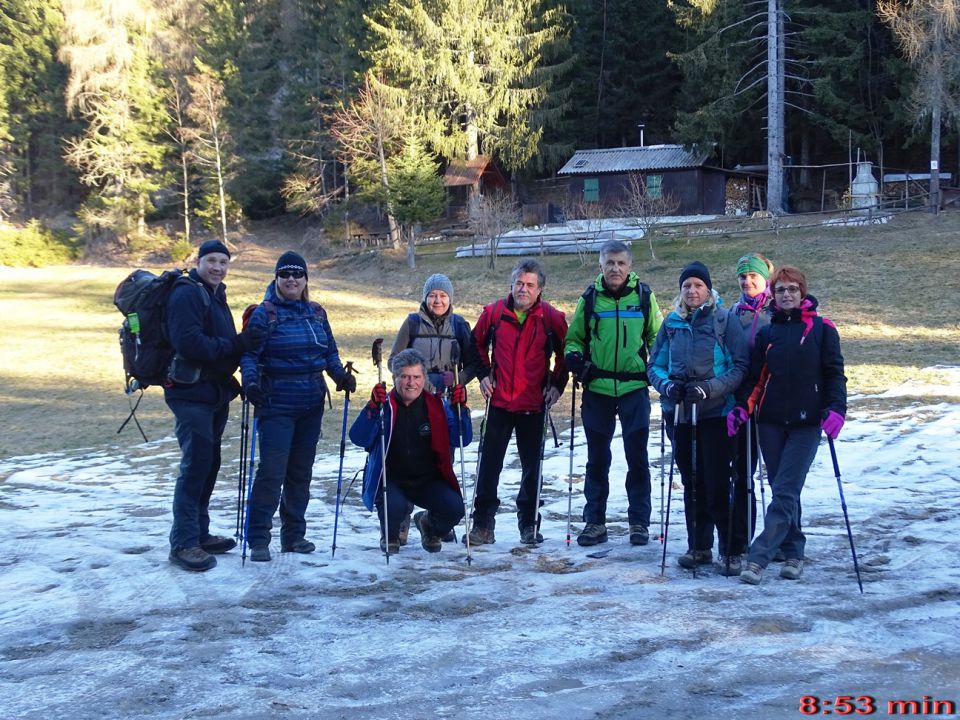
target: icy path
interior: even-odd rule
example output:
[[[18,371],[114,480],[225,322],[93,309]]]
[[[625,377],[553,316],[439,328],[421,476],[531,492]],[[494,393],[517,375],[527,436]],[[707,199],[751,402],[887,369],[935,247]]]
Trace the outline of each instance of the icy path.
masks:
[[[611,553],[603,559],[588,558],[589,549],[565,546],[568,449],[547,448],[545,544],[535,549],[519,546],[511,509],[519,475],[512,455],[502,480],[497,544],[476,549],[471,567],[461,545],[430,556],[420,548],[418,534],[387,566],[378,550],[374,517],[361,507],[354,487],[341,520],[336,559],[330,558],[337,457],[318,459],[308,524],[319,551],[311,556],[279,555],[270,564],[241,566],[239,549],[222,557],[216,570],[193,576],[166,562],[169,506],[179,453],[170,438],[123,451],[95,451],[79,456],[36,456],[0,462],[0,687],[4,718],[334,718],[384,720],[395,718],[798,718],[800,697],[873,696],[883,717],[889,700],[930,698],[960,703],[960,411],[956,386],[897,397],[858,399],[837,448],[866,592],[858,593],[828,450],[823,445],[803,495],[808,561],[800,582],[780,580],[774,564],[759,588],[750,587],[707,570],[694,577],[674,564],[683,549],[681,502],[673,502],[666,576],[660,577],[660,543],[634,549],[626,543],[625,495],[618,479],[610,501]],[[236,508],[236,460],[224,470],[212,505],[216,531],[233,534]],[[654,527],[659,521],[659,432],[652,434]],[[582,506],[582,475],[574,474],[574,516]],[[345,464],[353,472],[364,463],[361,453],[350,451]],[[575,472],[582,473],[584,453],[579,436]],[[611,477],[623,478],[623,459],[616,459]],[[236,436],[223,455],[237,458]],[[468,477],[473,480],[473,452],[468,452]]]

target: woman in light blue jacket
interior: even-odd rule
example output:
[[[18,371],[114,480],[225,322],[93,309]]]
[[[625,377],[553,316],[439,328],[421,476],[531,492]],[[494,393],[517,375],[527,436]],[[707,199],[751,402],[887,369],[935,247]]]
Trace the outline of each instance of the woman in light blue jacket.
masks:
[[[744,507],[734,508],[733,534],[728,538],[728,496],[731,450],[726,431],[726,415],[733,406],[733,393],[742,382],[748,366],[748,354],[741,326],[720,303],[719,295],[713,290],[709,270],[702,262],[695,261],[684,267],[679,279],[680,291],[672,311],[662,324],[652,351],[648,377],[661,396],[661,407],[684,488],[684,502],[689,550],[678,558],[678,564],[689,569],[712,562],[713,528],[717,526],[720,555],[720,572],[738,576],[742,567],[740,556],[746,549]],[[693,408],[697,412],[696,433],[697,457],[693,457]],[[680,406],[679,423],[674,425],[674,412]]]

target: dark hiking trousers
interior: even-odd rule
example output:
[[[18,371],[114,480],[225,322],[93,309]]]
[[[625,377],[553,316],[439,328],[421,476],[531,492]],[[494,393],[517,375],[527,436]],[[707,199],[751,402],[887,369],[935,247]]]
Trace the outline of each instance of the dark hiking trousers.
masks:
[[[751,545],[748,560],[765,568],[780,548],[787,559],[800,559],[804,557],[805,537],[799,526],[799,499],[808,472],[817,452],[821,435],[820,426],[802,426],[792,427],[762,422],[759,426],[759,439],[764,459],[767,464],[772,499],[764,517],[764,528]]]
[[[248,539],[250,547],[268,546],[271,540],[272,519],[279,505],[281,524],[281,548],[286,548],[304,537],[306,530],[305,512],[308,506],[312,473],[321,426],[323,406],[298,413],[267,414],[258,418],[259,463],[250,497]]]
[[[477,480],[476,498],[474,512],[474,526],[490,528],[500,503],[497,493],[498,484],[509,440],[515,429],[518,454],[521,464],[521,486],[516,499],[518,526],[523,527],[535,524],[537,514],[534,507],[536,501],[545,413],[513,413],[491,405],[484,434]]]
[[[221,465],[221,441],[229,413],[229,403],[218,406],[188,401],[168,399],[167,404],[173,412],[175,419],[175,432],[181,452],[180,474],[176,482],[173,503],[173,522],[169,537],[171,548],[175,550],[195,547],[210,536],[209,528],[210,522],[208,506]]]
[[[612,459],[611,445],[618,416],[621,426],[623,449],[628,468],[625,484],[628,501],[628,523],[649,527],[651,511],[651,485],[647,447],[649,431],[650,403],[648,390],[644,388],[617,398],[587,391],[583,392],[581,414],[588,450],[584,489],[585,504],[582,517],[585,523],[605,524],[609,484],[609,471]]]

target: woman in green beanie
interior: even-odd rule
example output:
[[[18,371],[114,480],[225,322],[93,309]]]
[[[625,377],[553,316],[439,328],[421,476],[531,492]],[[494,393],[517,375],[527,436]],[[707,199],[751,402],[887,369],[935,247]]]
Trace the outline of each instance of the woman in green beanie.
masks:
[[[731,311],[743,327],[749,350],[752,355],[756,334],[760,328],[771,323],[773,296],[768,281],[774,270],[774,264],[761,253],[749,253],[737,260],[736,272],[741,295]],[[755,474],[758,465],[759,451],[755,433],[751,431],[750,442],[750,467],[747,466],[747,432],[744,428],[737,436],[737,472],[738,482],[735,488],[735,502],[739,508],[747,501],[747,476]],[[751,501],[749,537],[753,537],[755,531],[756,515],[755,495]],[[774,560],[783,560],[781,555]]]

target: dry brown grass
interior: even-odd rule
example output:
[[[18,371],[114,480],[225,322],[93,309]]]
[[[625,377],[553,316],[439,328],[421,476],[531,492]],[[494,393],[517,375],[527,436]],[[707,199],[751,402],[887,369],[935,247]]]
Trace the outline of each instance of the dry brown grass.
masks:
[[[937,218],[926,214],[902,216],[883,226],[786,231],[733,237],[721,235],[658,242],[658,262],[650,263],[644,246],[637,247],[634,269],[652,286],[662,306],[668,306],[676,293],[679,270],[688,260],[701,259],[712,269],[714,285],[729,302],[737,295],[733,264],[742,253],[757,249],[777,262],[797,265],[807,273],[811,292],[840,329],[852,391],[875,392],[920,375],[922,367],[958,363],[960,275],[956,251],[960,234],[960,213],[950,212]],[[111,302],[113,289],[129,270],[125,267],[72,266],[40,269],[0,269],[0,374],[4,432],[0,438],[0,457],[141,440],[133,428],[114,434],[127,412],[116,333],[119,316]],[[406,314],[416,308],[424,279],[433,272],[445,272],[454,282],[456,310],[473,322],[484,304],[507,293],[512,258],[499,258],[497,272],[486,269],[487,259],[452,260],[452,254],[421,256],[416,271],[407,270],[403,253],[369,253],[321,262],[311,273],[311,295],[326,307],[344,359],[356,362],[362,394],[377,378],[369,353],[373,338],[384,337],[387,350]],[[238,318],[247,303],[259,301],[279,251],[300,243],[272,239],[262,227],[254,237],[240,240],[240,250],[228,279],[230,302]],[[544,297],[570,313],[579,294],[595,275],[595,267],[583,267],[576,256],[551,256],[543,259],[549,275]],[[159,390],[147,391],[138,414],[150,439],[170,434],[173,426]],[[339,442],[340,401],[325,421],[326,442]],[[569,415],[569,400],[557,409],[557,417]]]

